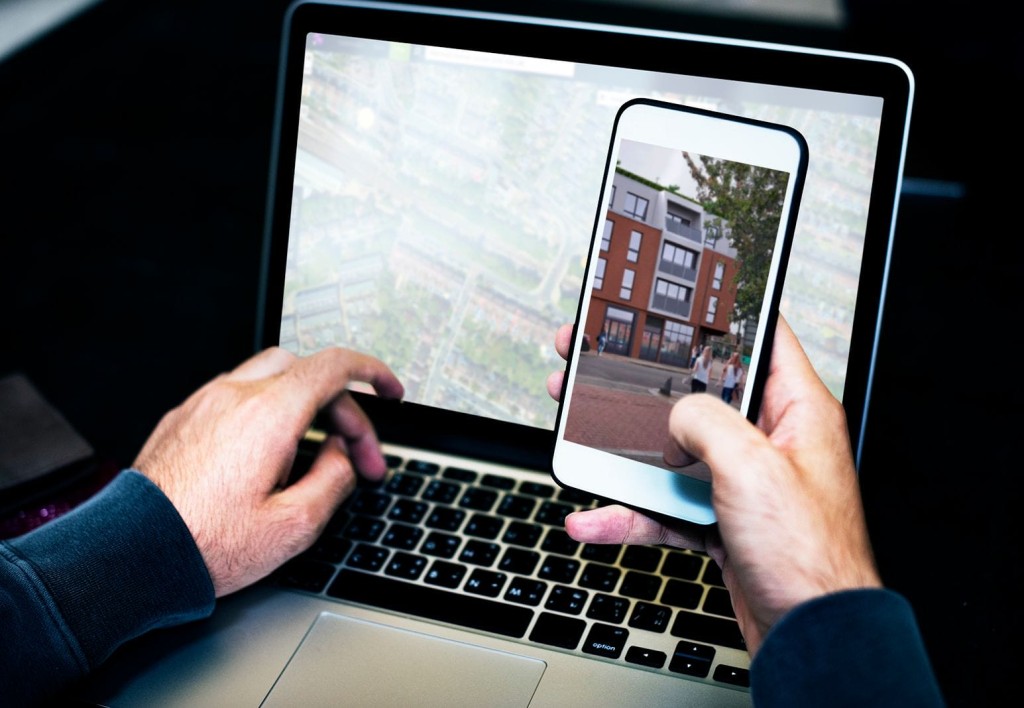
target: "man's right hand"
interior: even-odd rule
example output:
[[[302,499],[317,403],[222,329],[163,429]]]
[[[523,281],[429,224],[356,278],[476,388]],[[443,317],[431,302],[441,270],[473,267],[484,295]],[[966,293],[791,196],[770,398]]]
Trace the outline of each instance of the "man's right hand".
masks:
[[[710,395],[688,395],[675,404],[668,423],[674,443],[666,453],[666,462],[678,467],[701,459],[711,468],[713,503],[719,523],[710,529],[686,524],[665,524],[617,505],[568,515],[565,529],[576,540],[594,543],[648,544],[663,543],[708,552],[721,567],[747,647],[753,657],[767,632],[790,608],[823,594],[854,588],[881,587],[869,542],[844,410],[817,375],[788,324],[780,316],[757,427],[730,406]],[[568,350],[562,329],[555,341],[563,357]]]

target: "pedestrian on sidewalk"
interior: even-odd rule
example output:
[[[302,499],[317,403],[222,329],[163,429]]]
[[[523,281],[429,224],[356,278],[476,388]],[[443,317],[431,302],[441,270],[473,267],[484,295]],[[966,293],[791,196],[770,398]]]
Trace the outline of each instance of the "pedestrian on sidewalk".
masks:
[[[722,400],[727,403],[731,403],[739,385],[742,380],[744,372],[740,361],[739,352],[737,351],[732,353],[722,370],[719,377],[719,383],[723,386],[721,396]]]
[[[598,355],[602,354],[606,346],[608,338],[607,333],[604,329],[598,337]]]
[[[706,392],[709,381],[713,362],[712,350],[710,346],[704,346],[700,356],[696,359],[692,368],[693,370],[691,378],[691,392],[695,393]]]

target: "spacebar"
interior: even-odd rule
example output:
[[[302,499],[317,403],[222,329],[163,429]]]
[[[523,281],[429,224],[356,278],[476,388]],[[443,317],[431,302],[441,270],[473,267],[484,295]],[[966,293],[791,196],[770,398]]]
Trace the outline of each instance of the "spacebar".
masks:
[[[523,638],[534,614],[532,610],[472,596],[455,593],[350,570],[343,568],[326,593],[332,597],[420,617],[511,637]]]

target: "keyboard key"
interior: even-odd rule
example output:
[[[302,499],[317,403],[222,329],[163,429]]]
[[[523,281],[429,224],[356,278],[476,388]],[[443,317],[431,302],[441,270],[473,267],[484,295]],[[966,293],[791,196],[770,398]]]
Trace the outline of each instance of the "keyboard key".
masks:
[[[580,619],[556,615],[548,613],[542,613],[538,618],[529,638],[536,642],[571,650],[576,648],[586,627],[586,622]]]
[[[588,544],[584,545],[583,549],[581,553],[581,558],[607,564],[612,564],[616,562],[623,547],[618,545],[598,544]]]
[[[597,500],[592,495],[573,489],[561,489],[558,493],[557,498],[561,501],[584,507],[588,507],[594,504]]]
[[[505,491],[509,491],[515,487],[515,479],[493,474],[485,474],[480,482],[481,485],[498,489]]]
[[[539,526],[518,521],[512,521],[509,525],[502,539],[505,543],[513,544],[530,548],[535,547],[539,539],[543,529]]]
[[[669,579],[661,598],[662,602],[669,605],[690,609],[697,609],[704,591],[703,585],[675,579]]]
[[[580,567],[580,563],[574,559],[557,556],[547,556],[545,559],[538,572],[538,576],[544,579],[566,584],[572,583],[576,576]]]
[[[461,544],[461,538],[456,536],[436,531],[433,531],[428,534],[420,549],[421,552],[430,555],[448,559],[454,557],[458,550]]]
[[[417,544],[424,533],[423,529],[419,527],[396,523],[391,525],[380,541],[384,545],[393,548],[398,548],[406,550],[412,550]]]
[[[629,626],[658,633],[665,632],[668,627],[672,617],[672,609],[666,606],[643,602],[637,602],[629,621]]]
[[[597,590],[608,593],[613,591],[622,572],[617,568],[596,563],[589,563],[584,566],[583,573],[578,583],[583,587]]]
[[[536,522],[548,525],[556,526],[560,528],[564,526],[565,517],[576,509],[574,507],[564,504],[560,504],[555,502],[545,501],[540,506],[534,519]]]
[[[520,484],[519,491],[520,493],[543,498],[551,498],[555,493],[555,488],[551,485],[535,482],[525,481]]]
[[[425,582],[432,585],[436,585],[453,589],[459,586],[467,571],[465,566],[443,561],[435,561],[432,565],[424,578]]]
[[[397,500],[388,513],[387,518],[393,521],[398,521],[411,524],[418,524],[426,514],[429,508],[427,503],[413,499],[406,498],[402,498]]]
[[[451,504],[457,499],[462,487],[455,483],[438,480],[432,480],[428,485],[421,496],[425,500],[446,505]]]
[[[347,538],[357,541],[374,542],[381,534],[387,525],[384,521],[376,518],[368,517],[354,517],[345,530],[343,535]]]
[[[498,493],[490,489],[472,488],[467,488],[458,503],[460,507],[472,510],[485,512],[491,510],[498,498]]]
[[[493,539],[498,536],[504,523],[503,519],[482,514],[474,514],[468,522],[465,528],[465,533],[471,536],[488,539]]]
[[[536,505],[536,500],[533,498],[508,494],[503,497],[497,509],[498,514],[519,519],[528,519],[532,513]]]
[[[626,596],[644,600],[652,600],[656,598],[662,583],[662,579],[658,576],[634,571],[630,571],[626,573],[619,590],[621,594]]]
[[[275,576],[278,581],[288,587],[304,590],[310,592],[321,592],[330,580],[334,572],[334,566],[302,557],[293,559],[285,564],[275,572]]]
[[[541,547],[542,551],[573,557],[581,544],[573,539],[562,529],[553,528],[548,530]]]
[[[729,647],[746,651],[746,646],[735,620],[713,617],[683,610],[679,610],[675,621],[670,631],[673,636],[682,637]]]
[[[414,474],[400,473],[393,475],[385,487],[387,492],[404,496],[415,496],[424,484],[424,478]]]
[[[443,590],[438,588],[406,582],[378,575],[374,575],[343,569],[328,590],[328,596],[456,625],[522,639],[534,615],[534,611],[526,607]]]
[[[353,513],[375,516],[381,516],[385,513],[391,502],[393,497],[391,495],[378,492],[360,491],[349,506],[349,510]]]
[[[402,462],[402,458],[396,455],[392,454],[385,454],[384,457],[386,465],[388,469],[397,469],[401,466]]]
[[[322,536],[316,541],[312,547],[302,554],[303,556],[311,559],[333,564],[337,564],[341,562],[352,546],[352,542],[346,539],[337,538],[329,536]]]
[[[457,531],[462,523],[466,516],[466,512],[458,509],[442,508],[434,508],[424,524],[428,527],[453,532]]]
[[[521,575],[528,575],[532,574],[540,560],[540,554],[533,551],[517,548],[507,548],[498,566],[500,570]]]
[[[725,587],[720,568],[714,561],[709,560],[706,564],[702,579],[704,583],[721,587]]]
[[[501,592],[507,579],[507,574],[480,569],[474,569],[471,574],[464,587],[466,591],[474,594],[492,597],[497,597]]]
[[[638,646],[632,646],[627,652],[625,658],[627,662],[636,664],[651,668],[655,668],[659,669],[663,667],[668,656],[663,652]]]
[[[497,544],[484,542],[475,540],[468,540],[459,558],[462,562],[471,563],[480,566],[486,567],[492,565],[501,549]]]
[[[477,479],[477,473],[474,471],[466,469],[454,467],[448,467],[443,471],[442,476],[443,477],[465,483],[470,483]]]
[[[532,606],[536,606],[540,603],[547,588],[547,584],[543,582],[527,578],[519,577],[514,577],[510,583],[509,588],[504,595],[504,599],[509,601]]]
[[[715,670],[713,676],[714,680],[724,683],[749,688],[750,684],[750,679],[749,670],[741,668],[720,664]]]
[[[405,466],[406,471],[427,475],[436,475],[441,467],[438,464],[430,462],[414,459],[410,459]]]
[[[346,564],[352,567],[370,571],[377,571],[383,566],[390,552],[386,549],[367,544],[359,543],[351,553]]]
[[[728,591],[722,588],[711,587],[702,607],[703,611],[715,614],[735,618],[735,614]]]
[[[661,549],[653,547],[631,545],[626,548],[619,563],[624,567],[649,573],[655,571],[661,561],[663,554]]]
[[[715,654],[715,648],[690,642],[679,642],[669,666],[670,671],[698,677],[707,677],[710,671],[710,667]]]
[[[575,615],[580,614],[585,604],[589,594],[585,591],[579,589],[561,585],[555,585],[552,590],[545,605],[546,609]]]
[[[608,623],[621,624],[629,611],[630,601],[621,597],[601,593],[597,593],[592,600],[587,612],[587,617],[593,619]]]
[[[672,551],[667,553],[661,570],[662,574],[670,577],[688,580],[696,580],[699,576],[705,560],[703,557],[686,553]]]
[[[582,645],[582,652],[616,660],[621,654],[629,634],[627,629],[620,627],[602,624],[595,624],[591,629]]]
[[[392,557],[385,569],[385,573],[390,576],[399,577],[408,580],[416,580],[422,573],[428,562],[424,557],[402,552],[397,552]]]

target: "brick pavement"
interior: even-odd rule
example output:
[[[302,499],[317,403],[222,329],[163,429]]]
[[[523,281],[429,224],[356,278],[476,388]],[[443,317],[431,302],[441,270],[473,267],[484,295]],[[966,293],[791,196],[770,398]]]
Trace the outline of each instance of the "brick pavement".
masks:
[[[676,398],[653,393],[630,392],[577,382],[574,388],[573,402],[566,426],[566,438],[588,446],[628,453],[630,457],[650,455],[661,457],[668,435],[668,419],[671,408]]]

